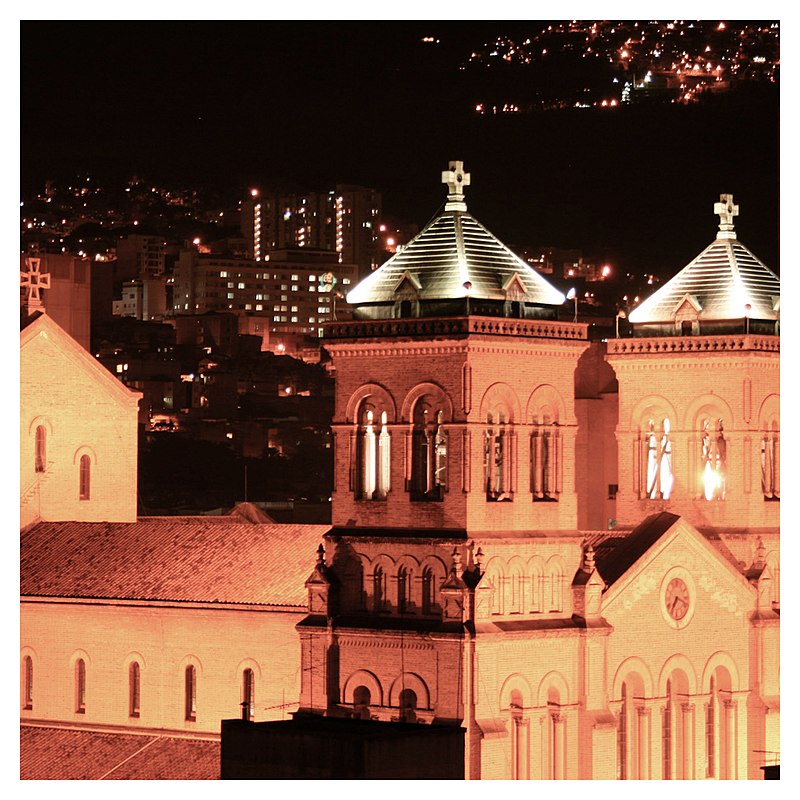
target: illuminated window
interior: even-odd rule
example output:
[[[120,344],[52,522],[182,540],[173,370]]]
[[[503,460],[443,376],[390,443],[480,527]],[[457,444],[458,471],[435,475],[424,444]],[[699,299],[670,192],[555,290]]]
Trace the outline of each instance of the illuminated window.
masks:
[[[84,659],[80,658],[75,663],[75,711],[80,714],[84,714],[86,709],[86,665]]]
[[[506,415],[502,412],[489,412],[487,420],[487,427],[485,432],[484,455],[484,466],[486,493],[487,500],[494,501],[511,501],[512,497],[510,482],[511,470],[511,427],[506,421]]]
[[[560,466],[560,458],[561,438],[557,423],[552,425],[549,416],[544,416],[541,424],[536,424],[531,435],[530,452],[531,493],[534,501],[558,501],[558,486],[557,477]]]
[[[446,482],[447,440],[442,424],[443,420],[443,411],[434,407],[432,399],[424,396],[414,405],[411,449],[412,453],[410,494],[412,500],[426,500],[443,501]]]
[[[292,274],[291,277],[291,281],[297,281],[299,280],[299,276],[296,274]]]
[[[370,712],[371,694],[368,688],[362,685],[355,688],[353,695],[353,717],[357,719],[370,719]]]
[[[255,687],[255,681],[253,669],[247,668],[242,672],[242,707],[243,709],[242,718],[252,721],[254,717],[255,695],[254,697]]]
[[[42,426],[37,426],[35,433],[35,471],[42,474],[46,469],[46,429]]]
[[[90,500],[90,483],[91,463],[89,455],[84,455],[80,457],[79,468],[79,500]]]
[[[220,278],[227,278],[228,276],[228,275],[227,271],[220,271],[220,275],[219,273]]]
[[[23,708],[26,710],[32,710],[33,706],[33,662],[31,656],[27,655],[23,659]]]
[[[701,440],[702,474],[703,494],[706,500],[724,499],[726,494],[727,462],[726,464],[727,444],[724,436],[723,421],[719,418],[716,422],[706,419],[702,421]]]
[[[387,414],[384,410],[379,413],[364,402],[361,409],[357,442],[357,496],[363,500],[385,500],[390,487],[390,440],[387,421]]]
[[[197,685],[196,668],[192,665],[188,665],[185,670],[185,719],[188,721],[195,721],[197,713],[196,691]]]
[[[645,496],[650,499],[669,499],[674,481],[672,469],[672,443],[670,437],[670,420],[665,417],[659,427],[652,418],[648,423],[648,428],[643,441],[645,468],[642,474],[646,476],[645,491]]]
[[[129,716],[137,719],[140,715],[140,666],[138,662],[134,661],[129,664]]]
[[[245,283],[242,282],[238,282],[237,285],[237,289],[241,290],[245,289]]]

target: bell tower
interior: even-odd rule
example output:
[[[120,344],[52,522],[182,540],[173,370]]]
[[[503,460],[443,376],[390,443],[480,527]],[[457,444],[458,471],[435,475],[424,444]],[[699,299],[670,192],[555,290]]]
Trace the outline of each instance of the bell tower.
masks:
[[[619,381],[619,417],[617,431],[619,454],[619,490],[616,515],[621,523],[631,523],[655,511],[667,510],[682,516],[697,527],[776,528],[779,524],[780,474],[779,351],[780,279],[737,239],[733,221],[739,210],[731,195],[722,195],[713,210],[721,218],[716,240],[667,283],[629,314],[634,337],[609,340],[607,358]]]

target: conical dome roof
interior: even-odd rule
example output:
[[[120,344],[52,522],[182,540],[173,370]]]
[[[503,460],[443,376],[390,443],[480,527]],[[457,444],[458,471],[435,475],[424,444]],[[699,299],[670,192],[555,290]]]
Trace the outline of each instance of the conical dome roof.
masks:
[[[449,187],[448,199],[443,212],[433,219],[408,245],[350,291],[346,300],[353,305],[394,302],[403,288],[412,290],[418,300],[442,300],[469,297],[477,299],[496,300],[512,299],[532,304],[559,306],[565,301],[564,295],[516,255],[467,212],[462,186],[469,184],[469,174],[463,172],[463,162],[450,162],[450,169],[442,173],[442,179]]]
[[[738,214],[738,206],[734,205],[732,195],[722,195],[713,208],[720,217],[720,226],[716,240],[669,281],[628,315],[631,323],[669,323],[674,321],[676,313],[686,302],[694,306],[700,322],[739,320],[747,317],[760,320],[777,320],[779,313],[780,279],[742,244],[737,240],[732,218]]]

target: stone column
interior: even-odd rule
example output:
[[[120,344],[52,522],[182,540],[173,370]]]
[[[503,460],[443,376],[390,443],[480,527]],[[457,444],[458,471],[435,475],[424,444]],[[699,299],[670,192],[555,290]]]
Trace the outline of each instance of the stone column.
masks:
[[[724,704],[727,758],[727,768],[724,777],[728,779],[737,779],[737,731],[736,718],[737,704],[735,700],[725,700]]]
[[[553,736],[553,779],[562,781],[565,777],[564,770],[565,720],[563,714],[552,714]]]

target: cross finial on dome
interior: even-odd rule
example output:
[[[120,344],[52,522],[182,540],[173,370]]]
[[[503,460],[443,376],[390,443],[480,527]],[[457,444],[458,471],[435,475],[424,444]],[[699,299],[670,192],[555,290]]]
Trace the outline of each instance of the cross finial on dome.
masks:
[[[714,211],[720,218],[720,224],[717,239],[735,239],[736,237],[733,222],[733,217],[738,216],[739,210],[738,206],[733,204],[733,195],[729,194],[721,194],[719,202],[715,203],[714,207]]]
[[[450,161],[448,170],[442,172],[442,182],[448,186],[448,201],[445,207],[446,211],[454,210],[463,211],[467,210],[464,200],[463,187],[470,184],[470,174],[463,171],[463,161]]]
[[[23,288],[27,288],[27,294],[25,302],[26,308],[29,313],[38,310],[43,309],[43,304],[41,298],[40,289],[50,289],[50,273],[40,273],[40,266],[41,262],[40,258],[25,258],[25,264],[28,269],[26,272],[20,271],[20,284]]]

